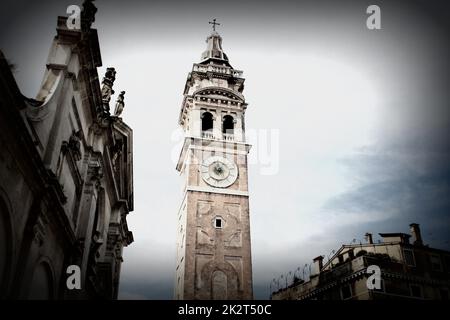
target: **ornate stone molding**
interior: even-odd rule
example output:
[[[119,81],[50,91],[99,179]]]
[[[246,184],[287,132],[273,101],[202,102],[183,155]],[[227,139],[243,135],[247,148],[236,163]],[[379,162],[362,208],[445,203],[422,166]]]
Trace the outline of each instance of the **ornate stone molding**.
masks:
[[[44,213],[41,213],[38,217],[33,227],[33,234],[34,236],[33,241],[40,246],[42,246],[43,245],[46,233],[46,225],[47,227],[49,221],[47,217]]]
[[[95,160],[91,160],[88,165],[88,173],[89,179],[95,186],[98,190],[101,186],[101,182],[103,177],[103,170],[101,162],[101,160],[97,159]]]
[[[62,144],[62,151],[65,153],[69,153],[76,162],[80,160],[81,160],[81,139],[82,131],[80,130],[75,132],[73,132],[69,139],[69,141],[63,141]]]

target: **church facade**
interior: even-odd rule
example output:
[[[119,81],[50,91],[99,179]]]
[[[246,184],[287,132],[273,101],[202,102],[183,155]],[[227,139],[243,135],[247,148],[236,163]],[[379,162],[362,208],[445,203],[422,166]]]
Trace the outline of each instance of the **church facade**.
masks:
[[[215,30],[214,20],[214,31],[207,39],[207,47],[201,58],[201,62],[194,64],[186,82],[183,100],[179,118],[179,124],[185,132],[184,142],[176,168],[180,173],[183,183],[183,195],[178,214],[176,279],[175,280],[175,299],[253,299],[252,272],[247,157],[251,146],[245,142],[245,115],[247,104],[243,95],[244,83],[242,72],[233,68],[222,48],[222,38]]]
[[[6,58],[0,52],[0,266],[0,298],[17,299],[117,299],[123,247],[133,242],[133,236],[127,225],[127,216],[133,209],[133,137],[131,128],[124,123],[120,115],[124,107],[124,92],[118,93],[114,111],[110,107],[116,70],[109,67],[100,85],[97,69],[102,63],[97,31],[91,27],[97,10],[91,1],[85,1],[81,15],[81,28],[73,29],[68,26],[66,17],[57,17],[57,32],[50,50],[45,74],[39,93],[35,99],[25,98],[17,86]],[[76,281],[68,281],[70,275],[77,274],[74,268],[79,270],[80,286],[76,287]]]

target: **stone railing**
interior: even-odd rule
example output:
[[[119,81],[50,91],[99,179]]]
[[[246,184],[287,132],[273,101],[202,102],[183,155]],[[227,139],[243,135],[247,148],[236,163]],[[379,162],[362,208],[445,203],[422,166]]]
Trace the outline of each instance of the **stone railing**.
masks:
[[[223,140],[228,141],[234,141],[234,134],[226,133],[224,133],[223,136]]]
[[[202,138],[213,139],[215,139],[214,133],[211,131],[202,131]]]
[[[234,135],[235,134],[229,134],[225,133],[221,134],[223,135],[217,136],[211,131],[202,131],[201,135],[202,137],[203,138],[215,140],[233,141],[235,140]]]
[[[223,74],[231,75],[234,77],[242,77],[243,73],[242,71],[232,69],[232,68],[224,66],[208,65],[194,64],[193,69],[193,71],[204,72],[211,72]]]

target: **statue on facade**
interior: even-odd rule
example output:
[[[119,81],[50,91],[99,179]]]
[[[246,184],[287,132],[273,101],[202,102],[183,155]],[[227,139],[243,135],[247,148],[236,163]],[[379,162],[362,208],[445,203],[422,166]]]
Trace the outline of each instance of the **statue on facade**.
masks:
[[[68,144],[69,149],[71,150],[74,157],[75,161],[77,161],[81,160],[81,144],[82,132],[80,129],[79,131],[73,132],[74,133],[70,136]]]
[[[93,3],[94,0],[85,0],[83,3],[83,8],[81,14],[83,21],[84,22],[86,23],[88,28],[90,28],[90,27],[95,20],[95,15],[97,11],[97,9]]]
[[[124,101],[124,97],[125,91],[121,91],[121,92],[118,97],[116,101],[116,104],[114,114],[115,116],[119,117],[123,111],[125,105]]]
[[[116,73],[115,68],[111,67],[108,67],[102,82],[102,87],[101,92],[102,98],[103,110],[109,114],[110,109],[109,104],[112,94],[114,94],[114,90],[112,89],[114,82],[116,78]]]

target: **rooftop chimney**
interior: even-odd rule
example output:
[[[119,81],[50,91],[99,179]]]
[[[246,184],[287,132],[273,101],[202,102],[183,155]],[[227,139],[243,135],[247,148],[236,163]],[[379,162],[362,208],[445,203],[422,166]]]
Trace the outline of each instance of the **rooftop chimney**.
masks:
[[[413,240],[413,244],[418,245],[423,245],[420,228],[419,224],[415,223],[411,223],[413,224],[410,224],[410,230]]]
[[[365,238],[368,244],[373,244],[373,239],[372,234],[367,232],[365,235]]]
[[[313,259],[314,265],[314,269],[312,273],[312,275],[318,275],[320,272],[323,266],[323,256],[319,256]]]

